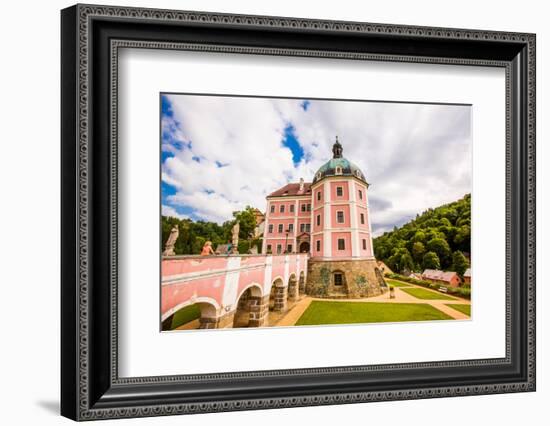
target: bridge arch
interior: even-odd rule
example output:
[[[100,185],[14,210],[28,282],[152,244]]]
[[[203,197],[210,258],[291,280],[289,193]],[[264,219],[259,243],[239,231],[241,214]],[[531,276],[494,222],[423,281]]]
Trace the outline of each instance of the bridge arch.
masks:
[[[191,329],[196,328],[210,328],[206,324],[216,324],[218,315],[220,311],[220,307],[216,300],[206,297],[199,297],[181,303],[171,309],[162,316],[162,331],[173,330],[186,325]]]
[[[264,325],[267,318],[268,305],[267,302],[267,297],[264,298],[261,286],[257,283],[253,283],[242,290],[236,301],[236,307],[233,318],[233,328],[237,328],[258,327]]]
[[[269,301],[269,309],[275,311],[285,311],[287,307],[287,294],[288,286],[286,286],[282,277],[279,276],[273,280],[271,287]]]

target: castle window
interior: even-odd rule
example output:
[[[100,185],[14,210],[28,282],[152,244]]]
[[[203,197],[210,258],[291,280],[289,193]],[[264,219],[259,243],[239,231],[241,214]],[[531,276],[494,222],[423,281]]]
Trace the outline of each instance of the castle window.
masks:
[[[318,191],[317,194],[317,200],[320,201],[321,199],[321,191]]]
[[[359,197],[360,201],[361,200],[363,199],[363,195],[362,190],[360,190],[358,191]]]
[[[273,233],[273,224],[270,224],[268,227],[268,233]]]
[[[362,239],[362,246],[363,250],[366,250],[367,249],[366,240],[367,239]]]
[[[342,286],[343,284],[343,274],[338,272],[334,273],[334,285],[337,286]]]
[[[306,208],[308,212],[311,211],[311,205],[309,202],[306,207]]]
[[[316,242],[316,251],[319,252],[321,251],[321,242],[322,241],[318,240]]]
[[[294,208],[295,208],[294,204],[291,204],[289,208],[290,209],[290,213],[294,213]]]
[[[365,218],[364,213],[361,213],[360,216],[360,222],[361,224],[365,224]]]
[[[361,172],[358,170],[356,170],[355,173],[358,178],[359,178],[363,177],[361,176]]]
[[[294,231],[293,224],[289,224],[288,228],[288,232],[290,233],[294,233],[292,232]]]
[[[301,210],[302,212],[306,212],[306,209],[307,207],[305,203],[301,204]]]
[[[337,211],[337,223],[341,223],[340,224],[344,223],[344,212],[342,211]]]
[[[305,232],[305,225],[306,224],[302,223],[300,225],[300,231],[301,233]]]
[[[278,227],[278,233],[283,233],[283,224],[279,224]]]
[[[345,239],[341,238],[339,239],[338,240],[338,250],[345,250]]]
[[[309,223],[307,223],[305,229],[307,233],[310,233],[311,229],[311,227]]]
[[[342,197],[343,195],[343,187],[339,186],[336,189],[336,194],[338,197]]]
[[[287,245],[287,253],[292,253],[292,244],[288,244],[290,245]]]
[[[316,221],[317,226],[320,226],[321,224],[321,217],[322,216],[318,215],[317,214]]]
[[[281,244],[277,244],[277,254],[281,254],[282,250],[282,248]]]
[[[271,213],[274,213],[275,211],[275,205],[271,205],[270,210]]]
[[[271,253],[272,249],[272,245],[270,244],[268,244],[266,249],[267,253]]]
[[[285,206],[284,205],[280,205],[280,213],[284,213],[285,210]]]
[[[340,167],[336,167],[335,170],[335,174],[337,175],[341,175],[342,173],[342,168]]]
[[[321,172],[318,172],[316,176],[317,179],[321,179]]]

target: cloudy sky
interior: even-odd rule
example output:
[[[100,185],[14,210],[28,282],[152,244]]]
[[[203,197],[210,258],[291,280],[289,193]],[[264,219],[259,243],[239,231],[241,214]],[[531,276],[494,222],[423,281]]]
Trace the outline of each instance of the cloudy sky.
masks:
[[[289,182],[310,181],[318,168],[332,157],[331,147],[337,134],[343,147],[343,156],[359,166],[370,184],[369,195],[373,232],[376,236],[408,221],[426,209],[456,200],[471,191],[471,108],[466,106],[290,99],[280,99],[169,94],[161,96],[162,194],[162,211],[164,215],[206,220],[221,223],[232,218],[232,212],[250,205],[266,211],[265,196]]]

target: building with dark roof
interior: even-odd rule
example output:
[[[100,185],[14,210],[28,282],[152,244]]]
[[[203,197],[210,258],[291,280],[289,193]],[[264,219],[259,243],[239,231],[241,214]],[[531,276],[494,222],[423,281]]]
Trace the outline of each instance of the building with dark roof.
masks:
[[[367,191],[369,187],[364,174],[355,164],[343,157],[343,148],[337,137],[332,149],[333,157],[319,168],[313,177],[312,183],[308,183],[301,179],[299,183],[290,183],[278,189],[267,196],[267,206],[264,226],[263,253],[281,254],[298,252],[310,254],[308,281],[311,289],[327,278],[325,273],[329,270],[326,289],[317,289],[330,295],[343,294],[354,297],[379,294],[386,286],[374,257]]]

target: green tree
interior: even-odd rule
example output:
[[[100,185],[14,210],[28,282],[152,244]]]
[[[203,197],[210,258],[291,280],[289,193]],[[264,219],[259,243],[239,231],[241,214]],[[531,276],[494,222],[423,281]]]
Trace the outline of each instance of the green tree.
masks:
[[[453,262],[452,265],[452,269],[457,272],[460,277],[463,277],[464,273],[468,267],[468,262],[466,258],[463,254],[463,253],[459,251],[455,251],[453,254],[452,258]]]
[[[401,271],[405,271],[406,270],[410,271],[414,270],[414,263],[412,258],[409,252],[408,252],[401,254],[400,265]]]
[[[256,219],[254,213],[255,209],[249,206],[246,206],[245,210],[232,212],[236,221],[239,221],[239,239],[247,240],[253,236],[254,230],[256,226]]]
[[[424,269],[440,269],[440,261],[438,256],[435,252],[431,251],[428,251],[423,257],[422,264]]]
[[[428,242],[427,247],[428,250],[437,254],[440,260],[442,266],[445,267],[449,266],[451,253],[450,247],[446,240],[442,238],[434,238]]]
[[[413,258],[417,263],[421,263],[422,261],[423,255],[425,254],[426,250],[424,244],[421,242],[415,242],[412,247],[412,254]]]

